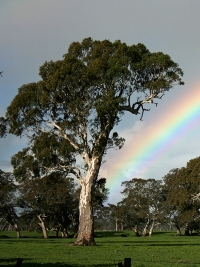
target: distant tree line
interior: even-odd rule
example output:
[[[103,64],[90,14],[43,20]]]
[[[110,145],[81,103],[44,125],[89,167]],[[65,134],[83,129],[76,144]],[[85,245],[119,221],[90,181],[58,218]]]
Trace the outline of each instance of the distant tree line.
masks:
[[[176,229],[178,235],[182,235],[182,230],[185,235],[199,234],[200,228],[200,201],[198,197],[199,193],[200,175],[200,156],[189,161],[185,167],[172,169],[164,176],[162,180],[135,178],[129,181],[122,182],[122,200],[116,204],[106,203],[110,191],[106,187],[106,178],[97,179],[93,193],[94,225],[94,230],[111,230],[122,231],[126,229],[133,230],[138,237],[141,236],[152,235],[154,230],[169,230]],[[0,171],[0,229],[5,230],[12,229],[16,230],[17,237],[21,238],[20,229],[32,231],[42,231],[44,238],[48,238],[48,233],[50,230],[55,232],[55,236],[67,237],[77,235],[79,220],[79,196],[80,188],[71,177],[67,177],[65,172],[59,171],[50,173],[41,169],[39,154],[35,154],[33,147],[30,153],[30,149],[25,149],[12,157],[13,173]],[[54,158],[49,143],[44,159],[48,160],[47,154],[52,159]],[[42,149],[42,145],[37,147]]]

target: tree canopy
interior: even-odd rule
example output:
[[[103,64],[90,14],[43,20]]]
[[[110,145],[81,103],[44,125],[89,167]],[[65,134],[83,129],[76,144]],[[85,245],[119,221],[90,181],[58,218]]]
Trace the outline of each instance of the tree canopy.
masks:
[[[178,168],[170,170],[169,173],[164,176],[164,180],[166,193],[166,202],[165,206],[171,213],[176,226],[179,228],[182,226],[184,226],[186,234],[189,234],[189,227],[192,222],[199,219],[199,212],[200,204],[198,200],[193,200],[193,196],[199,193],[200,169],[200,157],[192,159],[187,163],[186,167]]]

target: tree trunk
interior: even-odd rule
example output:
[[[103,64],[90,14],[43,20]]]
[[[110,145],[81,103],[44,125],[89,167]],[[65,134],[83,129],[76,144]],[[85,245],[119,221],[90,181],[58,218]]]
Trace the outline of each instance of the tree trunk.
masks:
[[[115,231],[118,231],[118,218],[116,218],[115,221]]]
[[[161,223],[156,223],[156,222],[158,218],[158,214],[156,213],[157,214],[153,214],[153,217],[151,226],[149,232],[149,236],[151,237],[152,236],[154,227],[160,224]]]
[[[9,221],[9,226],[8,231],[10,231],[11,229],[11,231],[15,229],[17,236],[17,238],[21,238],[21,235],[19,227],[16,219],[15,218],[11,218],[8,220],[7,218],[8,223]]]
[[[153,221],[151,226],[149,230],[149,237],[151,237],[153,232],[155,222]]]
[[[177,229],[177,236],[181,236],[181,232],[180,228],[176,223],[175,226]]]
[[[75,243],[72,245],[89,246],[95,246],[96,244],[94,238],[94,219],[93,215],[92,198],[92,191],[98,176],[99,171],[101,164],[102,159],[102,155],[98,154],[100,155],[95,156],[92,158],[87,158],[88,170],[85,179],[80,179],[81,188],[79,206],[79,226],[77,239]]]
[[[173,223],[171,221],[169,224],[169,230],[172,231],[172,229]]]
[[[135,232],[135,233],[137,237],[140,237],[141,236],[138,229],[138,225],[136,225],[136,226],[131,229]]]
[[[149,236],[151,237],[153,233],[153,230],[155,226],[160,225],[160,223],[156,223],[155,225],[155,220],[153,220],[152,224],[149,231]]]
[[[125,230],[124,229],[124,226],[122,221],[121,223],[121,231]]]
[[[17,223],[14,223],[14,226],[17,234],[17,238],[21,238],[21,235],[20,230]]]
[[[67,229],[63,227],[61,227],[61,237],[63,238],[67,238],[69,236],[68,233]]]
[[[93,216],[92,199],[92,188],[94,184],[94,180],[93,173],[87,180],[87,176],[86,175],[86,179],[81,181],[81,190],[80,194],[79,211],[79,226],[77,239],[74,245],[81,245],[88,246],[97,245],[95,244],[94,235],[94,220]]]
[[[55,227],[54,232],[55,230],[55,237],[58,237],[59,235],[59,227]]]
[[[147,232],[147,228],[148,228],[150,222],[149,218],[149,216],[146,224],[142,232],[142,236],[146,236]]]
[[[43,235],[44,238],[48,238],[48,235],[45,223],[43,217],[45,216],[41,214],[37,216],[40,221],[40,223],[38,223],[42,229]]]
[[[13,231],[13,224],[9,223],[8,227],[8,231]]]
[[[143,228],[142,235],[143,237],[146,236],[147,232],[147,229],[148,225],[145,225],[144,230]]]
[[[76,232],[73,237],[73,238],[77,238],[78,236],[78,232]]]
[[[185,230],[185,235],[188,236],[190,235],[189,228],[189,223],[186,223]]]

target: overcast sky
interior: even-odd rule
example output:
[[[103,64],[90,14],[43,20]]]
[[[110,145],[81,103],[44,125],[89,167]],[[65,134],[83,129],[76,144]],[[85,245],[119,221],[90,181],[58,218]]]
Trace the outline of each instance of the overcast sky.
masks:
[[[0,79],[0,116],[4,116],[7,107],[17,93],[18,88],[24,84],[40,80],[38,73],[39,68],[45,61],[62,59],[63,54],[65,54],[71,42],[80,41],[88,36],[98,40],[108,39],[112,41],[120,40],[128,45],[142,43],[152,52],[160,51],[170,55],[173,60],[178,63],[184,72],[184,86],[176,87],[163,97],[157,108],[152,106],[151,111],[145,114],[142,122],[136,117],[126,115],[118,131],[125,136],[127,144],[122,150],[108,153],[105,164],[103,164],[100,175],[106,177],[111,192],[109,202],[113,203],[120,199],[121,182],[136,177],[161,179],[172,168],[185,166],[187,161],[200,155],[200,118],[200,114],[196,115],[197,123],[178,138],[175,143],[163,152],[158,159],[151,162],[143,172],[134,172],[134,168],[130,170],[124,170],[124,176],[113,175],[117,167],[124,158],[130,146],[134,147],[135,135],[141,136],[141,143],[148,134],[149,127],[153,125],[154,129],[162,125],[161,117],[173,116],[177,105],[181,111],[180,103],[184,103],[183,97],[188,96],[188,101],[192,101],[191,96],[195,99],[200,99],[200,15],[200,0],[87,0],[0,0],[0,71],[3,71],[3,75]],[[25,146],[25,140],[13,136],[9,136],[0,140],[0,168],[5,171],[13,170],[10,164],[10,157]],[[140,143],[140,138],[136,140]]]

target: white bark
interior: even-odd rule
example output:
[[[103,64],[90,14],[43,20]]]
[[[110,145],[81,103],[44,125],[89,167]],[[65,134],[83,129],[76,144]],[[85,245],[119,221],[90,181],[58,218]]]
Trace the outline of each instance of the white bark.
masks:
[[[159,223],[155,223],[155,220],[153,220],[152,224],[149,231],[149,236],[152,236],[153,232],[153,230],[155,227],[156,226],[161,224]]]
[[[78,232],[77,241],[73,244],[76,245],[95,245],[94,236],[94,221],[93,217],[92,200],[92,190],[97,177],[100,165],[99,160],[100,162],[99,158],[95,157],[95,158],[90,159],[88,171],[85,179],[80,179],[81,189],[79,207],[79,228]]]
[[[148,225],[149,227],[150,220],[148,215],[148,217],[147,222],[142,232],[142,236],[146,236]]]
[[[118,218],[116,218],[115,221],[115,231],[118,231]]]
[[[44,219],[44,215],[40,214],[37,216],[40,221],[38,224],[39,224],[42,229],[43,235],[44,238],[48,238],[48,235],[45,223],[43,217]]]
[[[17,234],[17,238],[21,238],[20,230],[18,225],[15,221],[14,226]]]

